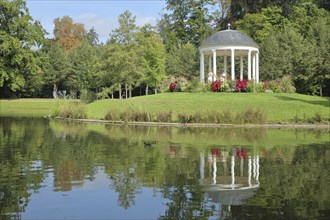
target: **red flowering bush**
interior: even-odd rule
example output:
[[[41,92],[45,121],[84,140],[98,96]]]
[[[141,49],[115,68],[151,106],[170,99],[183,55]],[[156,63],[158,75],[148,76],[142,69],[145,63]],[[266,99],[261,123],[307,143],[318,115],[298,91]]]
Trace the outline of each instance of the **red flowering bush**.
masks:
[[[170,92],[176,92],[174,91],[179,92],[181,91],[181,89],[180,85],[178,81],[177,81],[170,83],[169,88]]]
[[[248,84],[248,80],[237,80],[235,86],[236,91],[242,92],[246,92],[247,84]]]
[[[215,92],[219,92],[220,91],[221,83],[221,82],[217,80],[211,84],[211,91]]]

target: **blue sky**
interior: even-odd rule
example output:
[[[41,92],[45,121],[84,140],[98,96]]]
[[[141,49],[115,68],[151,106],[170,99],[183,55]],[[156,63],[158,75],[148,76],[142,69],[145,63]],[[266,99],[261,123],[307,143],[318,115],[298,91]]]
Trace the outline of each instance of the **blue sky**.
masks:
[[[53,37],[53,31],[54,27],[53,20],[56,18],[68,15],[77,23],[82,23],[85,25],[85,29],[88,30],[94,26],[99,35],[99,39],[103,42],[107,41],[110,31],[118,27],[118,16],[126,10],[129,10],[132,14],[136,16],[136,24],[141,26],[147,23],[156,24],[157,19],[159,19],[165,5],[165,0],[26,0],[29,11],[34,20],[39,20],[49,34],[47,37]]]

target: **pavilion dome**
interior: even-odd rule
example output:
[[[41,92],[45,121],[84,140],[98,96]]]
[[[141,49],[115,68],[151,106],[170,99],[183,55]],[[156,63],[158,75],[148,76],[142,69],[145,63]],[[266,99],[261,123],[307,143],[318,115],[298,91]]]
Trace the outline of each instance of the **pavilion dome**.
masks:
[[[259,48],[258,44],[250,37],[247,35],[238,31],[234,30],[223,30],[215,33],[202,42],[201,47],[202,48],[204,48],[216,46],[246,46]]]

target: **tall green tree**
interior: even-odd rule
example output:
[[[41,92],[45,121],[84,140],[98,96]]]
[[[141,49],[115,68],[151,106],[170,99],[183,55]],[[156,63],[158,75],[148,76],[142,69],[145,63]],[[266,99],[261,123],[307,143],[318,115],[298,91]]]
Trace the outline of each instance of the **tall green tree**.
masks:
[[[59,86],[62,86],[62,89],[65,89],[64,84],[68,74],[69,70],[69,64],[68,60],[67,55],[64,51],[64,50],[59,44],[55,43],[53,43],[50,48],[47,54],[48,54],[48,61],[45,72],[44,79],[46,83],[53,85],[53,97],[57,99],[58,95]]]
[[[111,34],[110,33],[110,38],[108,43],[115,43],[123,45],[129,44],[135,40],[137,30],[136,21],[136,16],[132,15],[128,10],[126,10],[121,14],[120,14],[118,18],[119,28],[113,30]]]
[[[95,89],[96,85],[95,84],[95,80],[96,76],[95,71],[95,64],[99,61],[96,53],[96,49],[85,39],[75,48],[69,51],[68,58],[70,64],[70,68],[68,72],[67,81],[67,85],[71,92],[74,94],[83,90]]]
[[[25,88],[25,95],[29,96],[30,90],[28,89],[37,87],[37,85],[32,85],[32,82],[39,82],[40,75],[42,74],[38,59],[40,54],[36,52],[36,48],[40,47],[45,43],[44,36],[46,32],[42,27],[38,21],[34,21],[32,17],[30,16],[29,11],[24,0],[15,0],[11,1],[1,0],[0,3],[0,97],[9,97],[13,95],[22,96],[22,92]],[[28,81],[30,81],[30,85],[26,87]]]
[[[146,68],[144,76],[141,80],[146,84],[146,95],[148,95],[149,85],[155,89],[155,93],[157,94],[157,90],[161,81],[165,76],[165,47],[160,38],[159,34],[155,33],[152,26],[148,25],[144,25],[146,26],[142,27],[138,35],[138,44],[142,47],[143,53],[144,58],[146,62]]]
[[[198,76],[198,64],[199,66],[198,50],[192,44],[188,43],[178,47],[173,47],[166,55],[166,74],[178,77],[181,76],[185,77],[189,79],[193,79],[194,77]]]
[[[185,44],[189,42],[198,47],[203,39],[211,32],[210,21],[211,23],[211,15],[209,12],[209,7],[213,5],[215,1],[211,0],[167,0],[166,10],[169,11],[167,15],[165,14],[160,22],[159,29],[160,27],[161,36],[171,40],[167,42],[176,43],[172,46],[176,46],[181,44]],[[173,32],[178,42],[173,42]]]

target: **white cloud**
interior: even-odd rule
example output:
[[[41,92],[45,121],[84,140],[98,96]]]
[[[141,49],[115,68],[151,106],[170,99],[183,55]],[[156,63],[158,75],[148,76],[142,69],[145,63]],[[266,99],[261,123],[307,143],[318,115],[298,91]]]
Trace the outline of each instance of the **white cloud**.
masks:
[[[96,31],[99,36],[99,40],[102,42],[106,42],[108,38],[111,31],[119,27],[119,25],[117,19],[112,19],[105,17],[100,16],[93,14],[83,14],[73,19],[74,21],[75,22],[84,24],[87,31],[94,27]],[[146,24],[156,25],[157,19],[154,17],[147,16],[149,17],[136,18],[136,25],[138,26],[142,26]]]
[[[146,24],[156,25],[157,19],[158,18],[152,17],[148,16],[150,17],[146,17],[138,18],[136,20],[136,25],[138,26],[142,26]]]
[[[93,26],[99,36],[99,40],[103,42],[105,42],[108,38],[111,31],[118,27],[118,22],[114,20],[109,18],[103,17],[93,14],[83,14],[74,19],[74,22],[81,23],[85,25],[85,27],[86,31],[90,30]]]

